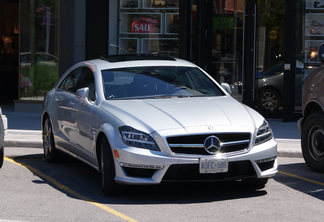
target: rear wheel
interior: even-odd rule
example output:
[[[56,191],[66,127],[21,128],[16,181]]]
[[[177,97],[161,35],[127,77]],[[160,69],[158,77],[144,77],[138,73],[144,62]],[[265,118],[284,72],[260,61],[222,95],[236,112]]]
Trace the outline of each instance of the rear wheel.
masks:
[[[301,137],[302,152],[306,163],[309,167],[311,169],[318,172],[324,172],[324,114],[320,113],[321,112],[317,112],[312,114],[304,120]]]
[[[261,107],[261,108],[269,110],[275,110],[279,108],[281,104],[281,99],[279,94],[276,90],[270,89],[265,89],[261,91],[259,95],[259,104]]]
[[[106,137],[102,137],[100,146],[101,152],[101,162],[100,164],[101,168],[102,186],[102,190],[105,195],[115,195],[121,193],[123,189],[123,186],[117,183],[114,178],[115,178],[115,169],[114,160],[108,141]]]
[[[54,162],[58,162],[60,154],[58,150],[56,149],[54,139],[52,128],[52,126],[49,118],[47,118],[44,123],[43,128],[43,147],[45,159],[49,162],[53,163]]]

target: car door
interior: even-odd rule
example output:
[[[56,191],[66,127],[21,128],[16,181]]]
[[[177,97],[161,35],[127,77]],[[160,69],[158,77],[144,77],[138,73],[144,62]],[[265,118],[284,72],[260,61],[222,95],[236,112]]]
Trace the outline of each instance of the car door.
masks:
[[[91,70],[87,67],[82,67],[82,73],[77,84],[77,89],[85,88],[85,87],[89,88],[89,92],[88,103],[84,103],[81,99],[74,97],[74,108],[70,110],[74,112],[73,119],[74,125],[71,140],[78,148],[81,153],[79,153],[84,159],[90,162],[94,163],[95,159],[94,156],[94,152],[92,148],[92,140],[90,123],[91,119],[91,114],[96,105],[95,102],[96,98],[95,87],[95,83],[94,76]]]
[[[72,142],[73,135],[74,129],[75,107],[74,106],[77,87],[77,83],[83,71],[79,68],[70,72],[63,80],[59,86],[55,95],[55,99],[57,111],[57,119],[58,131],[55,131],[56,138],[56,143],[59,147],[74,153],[77,151],[74,146]]]
[[[56,95],[57,111],[59,130],[57,144],[63,148],[87,161],[92,162],[94,161],[94,155],[91,148],[91,142],[90,129],[89,125],[91,112],[95,105],[95,90],[94,77],[92,71],[87,67],[79,67],[71,72],[62,82],[58,88]],[[76,96],[76,91],[87,86],[89,89],[89,103],[85,104],[78,98]]]

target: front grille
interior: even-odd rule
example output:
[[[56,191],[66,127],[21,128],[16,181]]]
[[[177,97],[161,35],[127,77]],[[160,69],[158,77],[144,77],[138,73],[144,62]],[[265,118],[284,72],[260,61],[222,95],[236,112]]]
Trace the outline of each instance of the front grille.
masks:
[[[195,135],[172,137],[167,138],[167,141],[172,152],[180,154],[189,154],[206,155],[210,155],[206,150],[204,146],[204,142],[208,136],[217,136],[220,141],[222,145],[221,149],[220,149],[219,153],[227,153],[243,151],[247,150],[249,146],[251,134],[249,133],[219,133],[215,134]]]
[[[238,161],[236,162],[229,162],[229,171],[225,173],[205,174],[201,174],[199,171],[199,164],[181,164],[171,165],[166,173],[163,178],[163,181],[212,181],[231,180],[242,179],[247,178],[256,177],[256,174],[252,164],[250,161]]]

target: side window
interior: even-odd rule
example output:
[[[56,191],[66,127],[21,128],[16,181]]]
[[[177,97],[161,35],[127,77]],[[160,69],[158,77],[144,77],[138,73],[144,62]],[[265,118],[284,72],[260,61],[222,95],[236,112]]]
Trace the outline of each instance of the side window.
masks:
[[[94,76],[92,72],[89,68],[85,67],[81,67],[72,71],[62,82],[59,86],[60,90],[61,89],[67,90],[73,93],[75,93],[78,89],[86,87],[90,88],[89,89],[89,99],[93,101],[95,100],[95,91]]]
[[[62,82],[59,87],[60,89],[64,89],[75,93],[77,89],[77,84],[78,80],[80,77],[82,73],[82,69],[80,68],[77,69],[72,71]]]
[[[93,101],[95,101],[95,87],[94,76],[92,72],[89,68],[85,67],[84,67],[80,69],[82,69],[82,73],[80,77],[78,82],[77,83],[76,90],[81,88],[88,87],[89,89],[89,99]]]

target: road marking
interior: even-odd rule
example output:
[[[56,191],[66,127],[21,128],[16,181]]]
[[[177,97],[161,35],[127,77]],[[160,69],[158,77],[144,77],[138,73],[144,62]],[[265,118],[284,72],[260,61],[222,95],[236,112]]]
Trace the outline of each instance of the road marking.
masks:
[[[94,201],[85,196],[84,196],[64,185],[60,183],[54,179],[48,176],[35,168],[28,165],[17,162],[10,158],[6,157],[4,157],[4,159],[10,162],[15,164],[26,168],[40,177],[48,181],[60,189],[80,199],[88,202],[93,205],[102,209],[118,217],[130,222],[136,222],[138,221],[121,213],[103,204]]]
[[[319,185],[324,186],[324,183],[314,180],[303,177],[293,174],[287,173],[288,172],[279,171],[279,173],[292,177],[306,181],[312,183]]]

